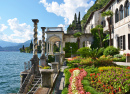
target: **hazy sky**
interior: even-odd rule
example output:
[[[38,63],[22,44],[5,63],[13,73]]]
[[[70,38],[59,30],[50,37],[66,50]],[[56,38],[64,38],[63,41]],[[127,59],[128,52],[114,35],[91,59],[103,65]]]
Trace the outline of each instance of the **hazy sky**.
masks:
[[[38,28],[38,39],[41,39],[42,35],[41,31],[41,27],[55,27],[59,26],[60,27],[64,27],[64,31],[66,31],[67,26],[71,23],[74,18],[74,14],[77,13],[77,16],[79,11],[81,12],[81,18],[82,18],[89,8],[94,4],[95,0],[0,0],[0,40],[4,40],[5,41],[21,43],[31,39],[33,38],[33,24],[32,19],[39,19]]]

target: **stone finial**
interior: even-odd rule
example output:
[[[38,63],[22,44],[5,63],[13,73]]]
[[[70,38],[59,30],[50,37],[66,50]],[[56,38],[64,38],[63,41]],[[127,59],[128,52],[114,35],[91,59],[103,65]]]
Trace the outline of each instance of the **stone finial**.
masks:
[[[40,21],[37,19],[32,19],[32,20],[34,23],[34,25],[38,25],[36,24]]]

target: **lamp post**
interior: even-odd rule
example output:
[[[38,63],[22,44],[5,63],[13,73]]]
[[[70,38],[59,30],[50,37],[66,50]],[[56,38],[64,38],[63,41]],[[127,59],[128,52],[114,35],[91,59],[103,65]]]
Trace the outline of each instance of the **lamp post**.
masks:
[[[71,59],[72,57],[72,47],[70,47],[71,49]]]

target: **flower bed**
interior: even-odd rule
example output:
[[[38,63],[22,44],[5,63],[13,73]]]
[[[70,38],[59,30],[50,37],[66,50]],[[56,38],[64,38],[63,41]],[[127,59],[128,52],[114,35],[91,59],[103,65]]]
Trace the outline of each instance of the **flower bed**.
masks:
[[[68,89],[69,91],[69,93],[67,94],[92,94],[88,92],[86,92],[83,88],[83,86],[81,82],[83,79],[87,74],[87,73],[84,69],[74,68],[76,69],[71,69],[69,70],[71,74],[71,76],[69,80],[70,84]]]
[[[102,72],[95,74],[96,73],[91,73],[90,75],[91,83],[90,83],[92,87],[93,87],[98,91],[102,92],[106,94],[119,94],[117,93],[124,94],[130,92],[130,70],[121,68],[116,67],[118,68],[114,68],[106,70],[99,70]]]

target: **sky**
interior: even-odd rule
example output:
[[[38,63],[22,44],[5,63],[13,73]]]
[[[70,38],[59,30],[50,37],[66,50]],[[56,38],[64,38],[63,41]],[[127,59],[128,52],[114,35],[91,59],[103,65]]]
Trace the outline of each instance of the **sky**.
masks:
[[[94,4],[95,0],[1,0],[0,3],[0,40],[6,41],[10,42],[21,43],[25,42],[33,38],[33,31],[34,25],[32,21],[32,19],[37,19],[39,20],[38,27],[38,39],[41,39],[42,36],[41,27],[62,27],[64,28],[64,32],[66,32],[68,25],[71,24],[74,19],[74,14],[76,13],[78,17],[79,10],[81,14],[81,19],[90,7]]]

